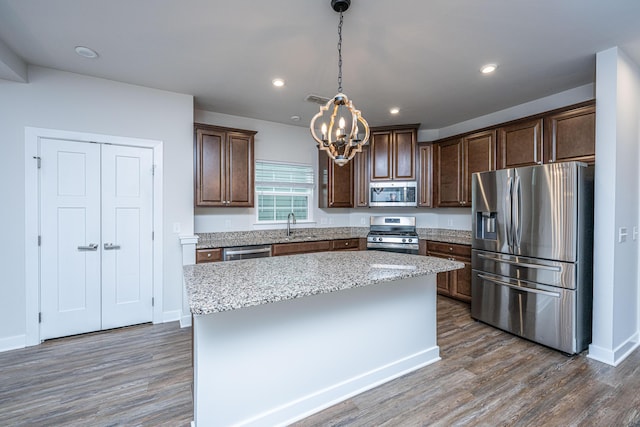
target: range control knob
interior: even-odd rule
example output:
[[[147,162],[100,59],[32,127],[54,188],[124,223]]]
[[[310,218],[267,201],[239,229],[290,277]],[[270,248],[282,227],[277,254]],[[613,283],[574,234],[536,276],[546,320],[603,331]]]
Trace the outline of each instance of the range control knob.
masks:
[[[411,243],[412,241],[411,237],[410,239],[409,237],[408,242]]]
[[[402,242],[405,243],[406,241],[406,239],[404,238],[402,238]]]

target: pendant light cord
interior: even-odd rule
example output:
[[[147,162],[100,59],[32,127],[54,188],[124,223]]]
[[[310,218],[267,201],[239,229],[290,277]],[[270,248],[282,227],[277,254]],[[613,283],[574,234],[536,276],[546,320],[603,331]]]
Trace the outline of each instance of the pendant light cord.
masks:
[[[342,10],[340,13],[340,18],[338,28],[338,34],[339,38],[337,48],[338,46],[338,93],[342,93],[342,37],[343,15]]]

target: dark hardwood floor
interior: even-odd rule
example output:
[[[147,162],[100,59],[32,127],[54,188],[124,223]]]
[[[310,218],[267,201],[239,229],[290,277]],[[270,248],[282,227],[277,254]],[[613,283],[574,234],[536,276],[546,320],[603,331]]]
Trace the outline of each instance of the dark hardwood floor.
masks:
[[[390,426],[463,425],[496,426],[516,425],[529,426],[640,426],[640,351],[636,351],[617,368],[587,359],[584,355],[570,357],[510,335],[469,319],[469,306],[440,296],[438,303],[438,338],[443,360],[359,395],[298,422],[295,426]],[[112,426],[116,425],[171,426],[188,426],[192,418],[191,383],[191,331],[171,324],[145,325],[48,341],[36,347],[0,353],[0,426]]]

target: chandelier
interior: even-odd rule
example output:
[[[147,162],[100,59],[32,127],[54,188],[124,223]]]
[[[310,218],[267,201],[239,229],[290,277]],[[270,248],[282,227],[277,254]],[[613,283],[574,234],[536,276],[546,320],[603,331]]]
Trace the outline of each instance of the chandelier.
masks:
[[[310,123],[310,128],[312,136],[317,143],[319,149],[324,150],[335,163],[342,166],[349,162],[357,153],[362,151],[362,146],[368,142],[370,130],[368,124],[359,111],[342,91],[342,37],[343,15],[350,5],[351,0],[330,0],[333,10],[340,13],[338,29],[338,93],[324,105],[320,107],[320,111],[313,117]],[[316,122],[321,123],[320,128],[316,127]]]

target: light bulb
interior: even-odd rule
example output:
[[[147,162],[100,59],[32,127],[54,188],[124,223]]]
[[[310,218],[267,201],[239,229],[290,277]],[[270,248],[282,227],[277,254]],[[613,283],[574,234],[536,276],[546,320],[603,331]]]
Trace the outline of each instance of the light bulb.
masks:
[[[327,129],[327,125],[324,123],[323,122],[321,127],[322,139],[325,140],[326,140]]]
[[[345,121],[343,117],[342,116],[339,120],[339,125],[340,129],[344,129],[345,127]]]

